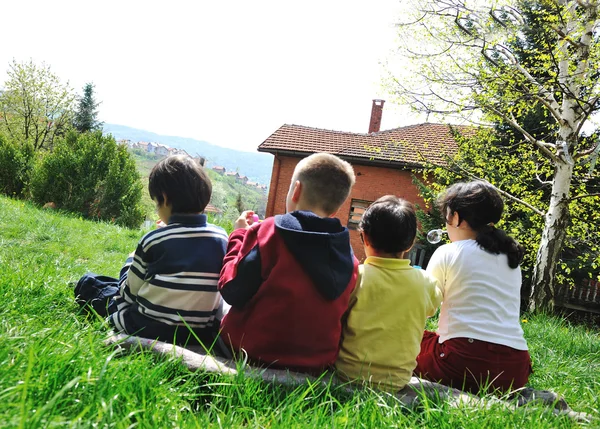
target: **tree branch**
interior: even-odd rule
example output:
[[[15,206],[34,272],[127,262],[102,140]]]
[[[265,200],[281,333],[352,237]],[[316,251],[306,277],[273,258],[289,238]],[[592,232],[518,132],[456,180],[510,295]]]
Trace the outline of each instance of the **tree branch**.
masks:
[[[495,113],[507,121],[512,126],[524,136],[527,140],[535,145],[548,157],[554,162],[558,162],[559,161],[556,155],[551,152],[546,146],[549,144],[541,142],[534,137],[523,128],[518,123],[512,114],[509,116],[500,111],[494,107],[490,105],[486,106]]]
[[[569,201],[573,201],[579,199],[591,197],[596,197],[600,196],[600,193],[589,193],[591,194],[578,195],[573,197],[569,199]]]
[[[453,164],[462,172],[473,180],[478,180],[483,181],[489,184],[495,188],[500,194],[528,208],[537,214],[542,215],[540,216],[545,216],[545,213],[528,203],[512,195],[507,192],[500,189],[486,180],[478,177],[469,172],[456,163]]]
[[[575,155],[574,154],[574,159],[578,159],[583,158],[599,151],[600,149],[600,142],[597,142],[594,146],[586,150],[582,151]]]

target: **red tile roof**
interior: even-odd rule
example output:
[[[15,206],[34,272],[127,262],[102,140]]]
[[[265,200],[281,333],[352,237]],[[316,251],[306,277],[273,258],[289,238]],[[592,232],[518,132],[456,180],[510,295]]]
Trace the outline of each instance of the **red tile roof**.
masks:
[[[209,203],[205,208],[204,212],[209,213],[213,213],[218,214],[222,213],[222,210]]]
[[[445,165],[445,155],[453,156],[457,150],[457,144],[452,132],[464,134],[474,134],[475,128],[471,126],[462,126],[428,123],[424,123],[368,134],[335,131],[288,124],[283,125],[270,136],[258,147],[258,151],[273,153],[292,153],[300,155],[318,152],[328,152],[339,156],[369,163],[381,164],[382,162],[412,166],[423,166],[423,157],[428,161],[438,165]]]

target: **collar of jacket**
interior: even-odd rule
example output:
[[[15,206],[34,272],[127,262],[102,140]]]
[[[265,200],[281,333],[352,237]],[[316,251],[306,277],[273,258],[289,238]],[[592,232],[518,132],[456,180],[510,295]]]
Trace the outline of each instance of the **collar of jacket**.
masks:
[[[368,256],[364,262],[365,265],[369,264],[383,268],[392,269],[410,269],[414,268],[410,265],[410,260],[406,259],[389,258],[385,258],[373,256]]]
[[[197,225],[204,226],[207,222],[207,218],[205,214],[176,214],[172,214],[168,221],[168,225],[174,224]]]

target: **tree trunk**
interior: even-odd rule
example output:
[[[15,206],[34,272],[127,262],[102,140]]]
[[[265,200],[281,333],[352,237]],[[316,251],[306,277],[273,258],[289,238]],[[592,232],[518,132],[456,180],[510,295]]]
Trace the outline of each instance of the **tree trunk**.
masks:
[[[555,283],[555,274],[570,218],[569,209],[569,193],[574,167],[569,156],[558,159],[556,163],[555,173],[552,184],[552,192],[548,211],[545,216],[545,223],[541,242],[538,251],[534,268],[528,310],[532,312],[538,310],[552,311],[554,307]]]

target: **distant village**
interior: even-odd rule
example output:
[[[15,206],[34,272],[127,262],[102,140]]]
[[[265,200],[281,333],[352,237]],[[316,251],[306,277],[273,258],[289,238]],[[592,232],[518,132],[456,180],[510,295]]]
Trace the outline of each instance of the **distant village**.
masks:
[[[163,144],[154,142],[145,142],[143,141],[135,142],[125,139],[118,139],[117,143],[132,149],[136,149],[159,156],[186,155],[198,160],[201,165],[205,166],[206,158],[199,156],[193,156],[189,154],[183,149],[173,148]],[[226,171],[225,167],[221,166],[213,166],[211,169],[226,177],[232,177],[236,182],[261,190],[266,194],[267,186],[256,182],[250,181],[248,177],[241,175],[236,171]]]

